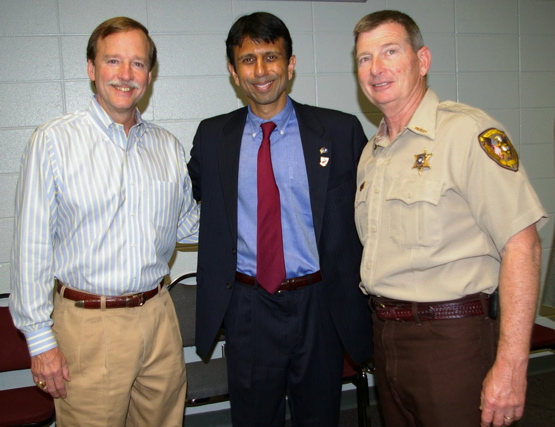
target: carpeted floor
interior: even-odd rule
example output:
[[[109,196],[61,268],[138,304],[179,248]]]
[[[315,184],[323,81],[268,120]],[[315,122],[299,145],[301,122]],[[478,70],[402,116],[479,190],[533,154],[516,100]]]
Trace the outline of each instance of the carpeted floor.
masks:
[[[524,418],[515,425],[519,427],[551,427],[555,425],[555,371],[542,374],[534,375],[529,378],[527,401]]]

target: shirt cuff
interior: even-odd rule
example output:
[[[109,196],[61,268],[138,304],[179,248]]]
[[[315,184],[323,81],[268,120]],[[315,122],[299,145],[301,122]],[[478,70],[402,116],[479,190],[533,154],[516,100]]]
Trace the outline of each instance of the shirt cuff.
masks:
[[[29,350],[31,356],[35,356],[42,353],[57,347],[57,342],[53,332],[51,328],[44,328],[39,330],[25,333],[26,338]]]

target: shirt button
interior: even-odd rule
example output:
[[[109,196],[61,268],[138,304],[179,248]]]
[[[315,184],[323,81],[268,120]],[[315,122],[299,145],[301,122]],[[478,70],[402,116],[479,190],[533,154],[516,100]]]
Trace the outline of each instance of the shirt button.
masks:
[[[377,228],[378,227],[375,226],[371,227],[371,229],[372,233],[376,233],[377,232]]]

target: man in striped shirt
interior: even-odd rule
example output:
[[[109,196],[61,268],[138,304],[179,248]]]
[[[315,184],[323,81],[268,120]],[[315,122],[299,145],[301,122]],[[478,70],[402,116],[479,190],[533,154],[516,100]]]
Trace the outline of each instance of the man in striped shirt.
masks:
[[[169,271],[168,263],[177,242],[196,243],[198,234],[198,208],[192,197],[184,150],[172,134],[141,119],[137,106],[151,80],[151,72],[156,62],[156,48],[143,25],[128,18],[117,17],[100,24],[91,36],[87,48],[88,74],[97,91],[86,110],[54,119],[36,129],[23,154],[16,198],[14,242],[12,252],[12,289],[10,308],[15,324],[25,334],[32,359],[32,375],[36,384],[55,398],[58,426],[182,425],[186,385],[181,339],[174,308],[162,280]]]

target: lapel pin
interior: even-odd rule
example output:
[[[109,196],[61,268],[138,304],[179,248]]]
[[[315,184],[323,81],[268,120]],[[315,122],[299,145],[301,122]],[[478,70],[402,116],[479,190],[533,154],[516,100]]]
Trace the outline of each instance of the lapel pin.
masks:
[[[328,149],[325,147],[321,147],[319,151],[321,155],[320,160],[320,166],[325,167],[326,167],[329,161]]]

